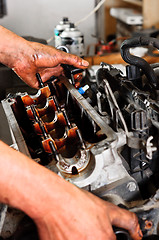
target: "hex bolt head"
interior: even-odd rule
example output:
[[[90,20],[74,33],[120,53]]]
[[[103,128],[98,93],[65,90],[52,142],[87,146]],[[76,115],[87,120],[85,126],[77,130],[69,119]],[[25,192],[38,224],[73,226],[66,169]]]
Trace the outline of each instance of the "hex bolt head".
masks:
[[[129,182],[127,185],[128,190],[131,192],[135,191],[136,190],[136,186],[135,182]]]

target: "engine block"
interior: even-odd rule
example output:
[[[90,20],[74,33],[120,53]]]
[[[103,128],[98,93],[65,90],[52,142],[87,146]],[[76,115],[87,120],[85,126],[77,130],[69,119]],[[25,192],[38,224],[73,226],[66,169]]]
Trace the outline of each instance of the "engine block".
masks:
[[[159,219],[159,163],[158,165],[159,153],[158,143],[159,135],[159,111],[158,70],[159,64],[155,64],[151,66],[144,60],[129,54],[129,48],[141,45],[148,45],[150,41],[145,41],[141,38],[131,41],[126,40],[121,47],[122,55],[125,61],[129,63],[126,67],[126,75],[112,65],[102,63],[97,72],[93,77],[88,69],[80,82],[80,88],[73,77],[73,75],[68,75],[69,69],[66,75],[72,78],[66,77],[57,78],[47,84],[42,86],[34,96],[27,93],[18,93],[13,96],[8,96],[2,103],[12,133],[13,143],[12,147],[22,152],[30,157],[35,161],[55,172],[63,178],[81,188],[85,189],[102,198],[136,213],[138,217],[144,235],[144,239],[159,239],[158,227]],[[122,230],[119,235],[123,234],[125,239],[130,239],[126,231]],[[81,91],[86,84],[88,86],[86,91]],[[151,39],[151,41],[156,43],[156,39]],[[118,239],[123,239],[121,235]]]

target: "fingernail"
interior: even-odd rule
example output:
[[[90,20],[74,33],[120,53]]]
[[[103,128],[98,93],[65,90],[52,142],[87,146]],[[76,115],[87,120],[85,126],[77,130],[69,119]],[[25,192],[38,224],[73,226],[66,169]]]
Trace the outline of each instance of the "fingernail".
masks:
[[[82,60],[82,65],[86,67],[90,66],[89,65],[89,64],[86,60]]]
[[[142,239],[143,235],[143,234],[141,230],[138,231],[139,237],[141,237]]]

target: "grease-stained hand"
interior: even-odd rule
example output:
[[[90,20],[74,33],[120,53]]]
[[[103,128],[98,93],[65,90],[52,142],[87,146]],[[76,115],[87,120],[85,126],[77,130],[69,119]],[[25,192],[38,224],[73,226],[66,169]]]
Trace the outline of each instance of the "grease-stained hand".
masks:
[[[24,46],[23,51],[17,52],[17,56],[16,60],[15,60],[12,68],[21,79],[26,83],[32,87],[37,88],[38,88],[38,83],[36,77],[36,73],[38,72],[41,76],[41,77],[44,82],[48,80],[51,76],[59,76],[63,73],[63,69],[60,64],[67,64],[75,66],[75,67],[84,69],[88,67],[89,63],[83,59],[79,57],[65,52],[57,49],[51,46],[45,45],[39,43],[33,42],[28,42],[28,44]]]
[[[88,67],[89,63],[83,59],[77,56],[58,50],[53,47],[48,45],[44,45],[40,43],[28,41],[0,25],[0,32],[1,36],[3,36],[0,40],[0,62],[9,67],[13,69],[22,80],[32,87],[38,88],[38,82],[36,78],[36,73],[40,74],[44,82],[53,76],[58,76],[62,74],[63,70],[60,64],[66,64],[75,66],[75,67],[84,69]]]
[[[64,201],[62,205],[60,205],[56,212],[56,217],[55,215],[55,211],[51,211],[51,205],[49,209],[45,211],[42,218],[37,220],[36,223],[38,228],[39,234],[41,240],[49,240],[53,239],[60,240],[98,240],[116,240],[116,236],[113,231],[112,225],[123,228],[129,231],[130,236],[134,240],[142,240],[142,232],[141,232],[137,217],[134,213],[128,211],[120,208],[111,203],[102,200],[88,192],[82,191],[72,186],[67,192],[72,194],[69,198],[67,194],[64,197]],[[69,199],[69,202],[66,201]],[[49,203],[49,199],[47,203]]]

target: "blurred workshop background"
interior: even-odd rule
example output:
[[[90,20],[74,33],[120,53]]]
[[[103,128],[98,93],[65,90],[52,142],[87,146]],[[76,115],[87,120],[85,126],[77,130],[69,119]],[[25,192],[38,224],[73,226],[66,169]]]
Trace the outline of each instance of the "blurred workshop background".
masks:
[[[74,26],[76,37],[82,36],[82,40],[78,38],[76,49],[70,49],[70,52],[81,56],[88,60],[91,66],[100,64],[100,62],[105,61],[111,64],[117,64],[124,63],[120,55],[120,46],[122,41],[127,38],[132,36],[136,36],[140,34],[146,36],[158,36],[159,19],[158,14],[159,4],[159,0],[151,0],[151,6],[149,0],[83,0],[79,1],[69,0],[66,1],[62,0],[44,0],[29,0],[25,1],[17,0],[0,0],[0,24],[19,35],[27,38],[32,41],[37,41],[57,47],[56,45],[55,39],[60,33],[58,28],[64,30],[65,26],[63,20],[68,18],[69,23],[74,24]],[[24,85],[11,70],[1,65],[0,70],[2,74],[0,74],[0,82],[1,86],[0,93],[0,99],[3,99],[10,90],[10,87],[14,88],[20,87]],[[67,35],[64,34],[62,43],[60,44],[69,46],[70,43],[65,40],[69,37],[74,37],[67,32]],[[158,61],[157,57],[155,60],[154,61]],[[77,48],[81,50],[78,52]]]

